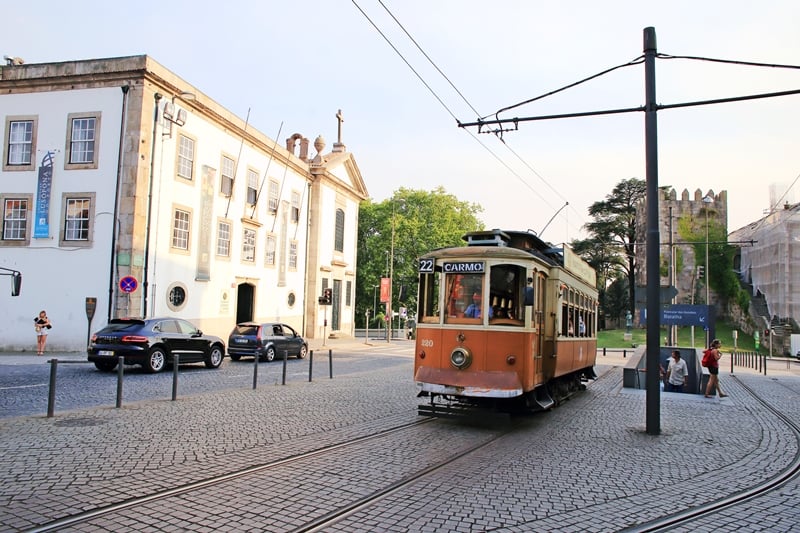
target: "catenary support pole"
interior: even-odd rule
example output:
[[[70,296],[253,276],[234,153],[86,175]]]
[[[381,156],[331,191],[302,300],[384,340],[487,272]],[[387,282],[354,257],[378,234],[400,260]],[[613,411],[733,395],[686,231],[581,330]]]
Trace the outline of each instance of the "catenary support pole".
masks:
[[[655,370],[659,367],[660,344],[660,253],[658,186],[657,132],[657,115],[655,63],[657,49],[655,27],[646,27],[643,32],[643,40],[645,60],[645,133],[646,167],[646,300],[647,323],[646,336],[646,362],[648,370],[646,374],[646,432],[651,435],[660,435],[660,400],[659,373]]]

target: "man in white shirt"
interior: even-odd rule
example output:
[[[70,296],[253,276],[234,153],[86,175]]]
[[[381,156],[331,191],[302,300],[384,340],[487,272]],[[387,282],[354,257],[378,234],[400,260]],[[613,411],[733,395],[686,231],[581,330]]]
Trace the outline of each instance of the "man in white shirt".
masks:
[[[674,350],[672,353],[672,357],[669,363],[667,371],[667,387],[666,391],[671,392],[683,392],[683,388],[688,382],[688,367],[685,361],[681,358],[679,350]]]

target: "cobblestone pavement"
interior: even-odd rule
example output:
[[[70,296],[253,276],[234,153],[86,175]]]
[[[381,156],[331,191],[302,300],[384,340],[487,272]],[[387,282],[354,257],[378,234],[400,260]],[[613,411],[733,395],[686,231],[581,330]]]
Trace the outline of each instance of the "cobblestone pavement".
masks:
[[[798,453],[798,441],[782,423],[751,398],[739,382],[753,389],[799,423],[797,411],[800,378],[787,371],[765,377],[753,371],[722,372],[721,381],[730,397],[721,400],[692,395],[662,394],[660,436],[645,434],[645,392],[621,388],[624,359],[612,354],[598,358],[598,378],[587,390],[555,410],[530,416],[522,427],[452,466],[390,496],[328,529],[332,531],[615,531],[749,489],[788,466]],[[71,411],[52,418],[37,416],[0,419],[0,531],[21,531],[67,515],[241,469],[416,420],[417,397],[411,374],[411,343],[377,344],[338,346],[356,358],[377,352],[392,355],[380,366],[328,380],[199,394],[174,401],[160,400],[137,402],[118,409],[111,407]],[[117,531],[125,529],[268,531],[268,515],[251,512],[251,502],[265,500],[281,510],[294,494],[271,494],[275,480],[261,479],[261,494],[209,491],[216,510],[213,514],[201,504],[165,506],[152,511],[75,526],[76,531]],[[800,522],[799,483],[792,481],[765,496],[693,523],[681,531],[790,531]],[[354,460],[349,467],[328,465],[328,473],[309,499],[321,505],[335,493],[357,492],[350,479],[369,471],[380,477],[376,465],[388,462],[388,456]],[[416,444],[389,451],[397,466],[435,454]],[[432,423],[451,434],[439,443],[445,449],[471,428]],[[296,472],[294,486],[309,486],[306,473]],[[229,502],[229,512],[220,512],[220,502]]]

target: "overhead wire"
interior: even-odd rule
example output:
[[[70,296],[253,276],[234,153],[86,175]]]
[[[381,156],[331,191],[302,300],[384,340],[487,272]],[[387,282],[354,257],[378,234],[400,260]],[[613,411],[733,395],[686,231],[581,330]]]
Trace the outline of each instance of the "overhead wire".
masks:
[[[618,69],[640,64],[644,62],[644,55],[641,55],[628,62],[609,68],[585,78],[548,92],[527,100],[502,108],[491,114],[482,117],[478,120],[484,120],[493,114],[497,119],[500,113],[537,101],[582,84],[614,71]]]
[[[800,69],[798,65],[768,63],[748,61],[723,59],[699,56],[665,54],[661,53],[655,55],[660,59],[684,59],[736,65],[785,69]],[[493,115],[499,121],[499,114],[523,105],[528,104],[576,86],[620,68],[642,63],[645,56],[640,56],[628,62],[605,70],[593,75],[549,92],[516,104],[499,109]],[[702,102],[694,102],[690,104],[662,105],[659,108],[669,108],[687,105],[697,105],[750,99],[753,97],[741,97]],[[783,93],[760,95],[756,97],[766,97],[790,94],[796,94],[797,91],[787,91]],[[753,233],[764,223],[767,217],[765,217],[752,229]],[[478,120],[478,124],[490,116],[486,115]],[[516,123],[519,119],[506,119],[506,121]],[[791,189],[800,177],[799,175],[788,189]],[[493,133],[501,135],[503,130],[498,130]],[[776,205],[771,205],[770,212],[774,211]],[[778,202],[786,196],[787,190]]]
[[[458,119],[456,116],[424,79],[403,55],[391,41],[380,29],[376,24],[359,5],[355,0],[350,0],[373,27],[389,45],[428,90],[440,104],[457,123]]]
[[[760,219],[750,231],[750,235],[751,237],[755,234],[757,230],[761,228],[769,217],[772,214],[776,211],[778,206],[781,202],[800,179],[800,174],[798,174],[794,180],[779,198],[771,206],[770,204],[769,213]],[[791,216],[793,217],[798,213],[796,212]]]
[[[378,2],[425,58],[446,81],[470,109],[474,112],[477,117],[481,115],[452,81],[433,60],[382,0],[378,0]],[[459,121],[455,114],[423,78],[377,25],[358,4],[355,0],[351,0],[355,6],[412,71],[435,98],[458,123]],[[556,209],[542,195],[539,191],[532,186],[529,182],[513,169],[497,154],[470,131],[466,130],[473,139],[477,142],[508,170],[524,185],[538,196],[550,209]],[[503,139],[498,137],[505,147],[559,197],[569,205],[564,196],[558,191]],[[575,228],[580,231],[580,227]],[[558,211],[564,208],[560,207]]]
[[[378,0],[379,3],[417,48],[420,52],[461,98],[470,109],[474,112],[476,116],[481,116],[477,110],[452,81],[433,60],[404,26],[384,3],[382,0]],[[566,198],[557,190],[520,155],[499,135],[498,138],[510,152],[549,188],[553,192],[562,200],[569,204]],[[557,211],[560,212],[563,206]]]
[[[683,59],[708,62],[737,65],[758,67],[800,70],[800,65],[779,64],[758,62],[714,58],[701,56],[681,55],[658,53],[656,57],[662,59]],[[792,183],[775,203],[769,206],[769,214],[761,218],[752,229],[750,232],[751,237],[765,223],[769,215],[775,211],[780,203],[800,179],[800,173],[794,179]]]
[[[796,65],[777,64],[735,60],[731,60],[699,56],[681,55],[676,55],[661,53],[657,53],[655,57],[662,59],[685,59],[738,65],[774,68],[796,69],[800,69],[800,66]]]

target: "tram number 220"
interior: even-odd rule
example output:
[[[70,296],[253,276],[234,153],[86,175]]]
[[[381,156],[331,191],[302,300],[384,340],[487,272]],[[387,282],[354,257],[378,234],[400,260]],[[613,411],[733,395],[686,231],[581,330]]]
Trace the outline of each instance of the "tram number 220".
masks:
[[[434,347],[434,341],[431,339],[421,339],[420,342],[421,347],[430,348]]]

